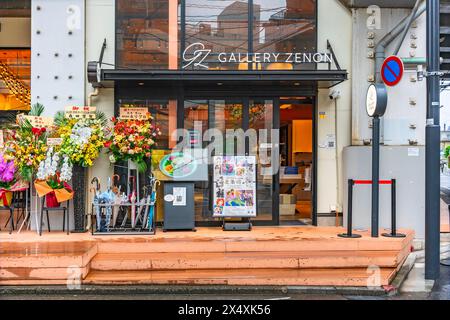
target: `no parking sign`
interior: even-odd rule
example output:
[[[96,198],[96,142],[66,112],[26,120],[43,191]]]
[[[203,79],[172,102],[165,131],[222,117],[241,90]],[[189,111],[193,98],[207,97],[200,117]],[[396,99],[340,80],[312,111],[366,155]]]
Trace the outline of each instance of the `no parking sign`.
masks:
[[[404,65],[402,61],[399,57],[395,56],[389,56],[384,62],[381,69],[381,76],[384,83],[388,86],[394,86],[398,84],[401,80],[403,76],[404,72]]]

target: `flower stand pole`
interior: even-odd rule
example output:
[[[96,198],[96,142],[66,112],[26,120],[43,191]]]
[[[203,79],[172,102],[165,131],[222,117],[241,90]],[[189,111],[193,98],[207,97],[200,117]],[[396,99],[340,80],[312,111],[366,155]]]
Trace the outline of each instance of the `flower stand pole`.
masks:
[[[85,219],[86,215],[85,210],[86,200],[87,180],[87,168],[78,165],[74,165],[73,168],[72,185],[74,192],[73,202],[74,208],[74,228],[73,232],[86,232],[86,223]]]

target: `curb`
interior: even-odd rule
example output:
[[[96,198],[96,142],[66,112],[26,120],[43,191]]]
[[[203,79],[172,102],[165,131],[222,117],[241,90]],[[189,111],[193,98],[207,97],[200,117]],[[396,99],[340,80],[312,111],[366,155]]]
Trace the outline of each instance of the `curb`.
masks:
[[[13,295],[93,295],[110,295],[133,294],[284,294],[312,294],[335,295],[374,296],[386,296],[387,292],[384,288],[348,287],[318,287],[296,286],[218,286],[211,285],[199,286],[194,286],[152,285],[154,286],[140,285],[136,286],[130,285],[121,286],[95,285],[84,285],[79,289],[69,289],[65,286],[0,286],[0,296]]]
[[[401,292],[399,292],[401,286],[414,266],[417,258],[418,253],[414,252],[410,253],[400,269],[397,273],[393,281],[392,282],[387,295],[392,296],[397,295]]]

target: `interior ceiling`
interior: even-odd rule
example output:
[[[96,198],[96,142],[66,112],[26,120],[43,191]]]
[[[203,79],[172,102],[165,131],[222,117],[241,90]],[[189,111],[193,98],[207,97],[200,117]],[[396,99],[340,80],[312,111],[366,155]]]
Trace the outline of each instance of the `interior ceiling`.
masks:
[[[376,5],[383,8],[412,8],[417,0],[338,0],[345,5],[350,8],[367,8],[372,5]]]

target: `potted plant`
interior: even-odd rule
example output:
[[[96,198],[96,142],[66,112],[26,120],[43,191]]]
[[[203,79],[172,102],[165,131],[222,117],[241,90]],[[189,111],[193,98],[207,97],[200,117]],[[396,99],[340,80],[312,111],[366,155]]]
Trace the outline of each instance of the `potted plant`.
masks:
[[[69,159],[67,155],[64,156],[62,162],[59,153],[53,151],[53,147],[50,147],[47,153],[46,159],[40,163],[37,174],[37,179],[35,182],[36,191],[40,197],[46,196],[46,207],[59,207],[61,202],[69,200],[73,197],[73,192],[71,187],[68,183],[72,177],[72,166],[69,162]]]

